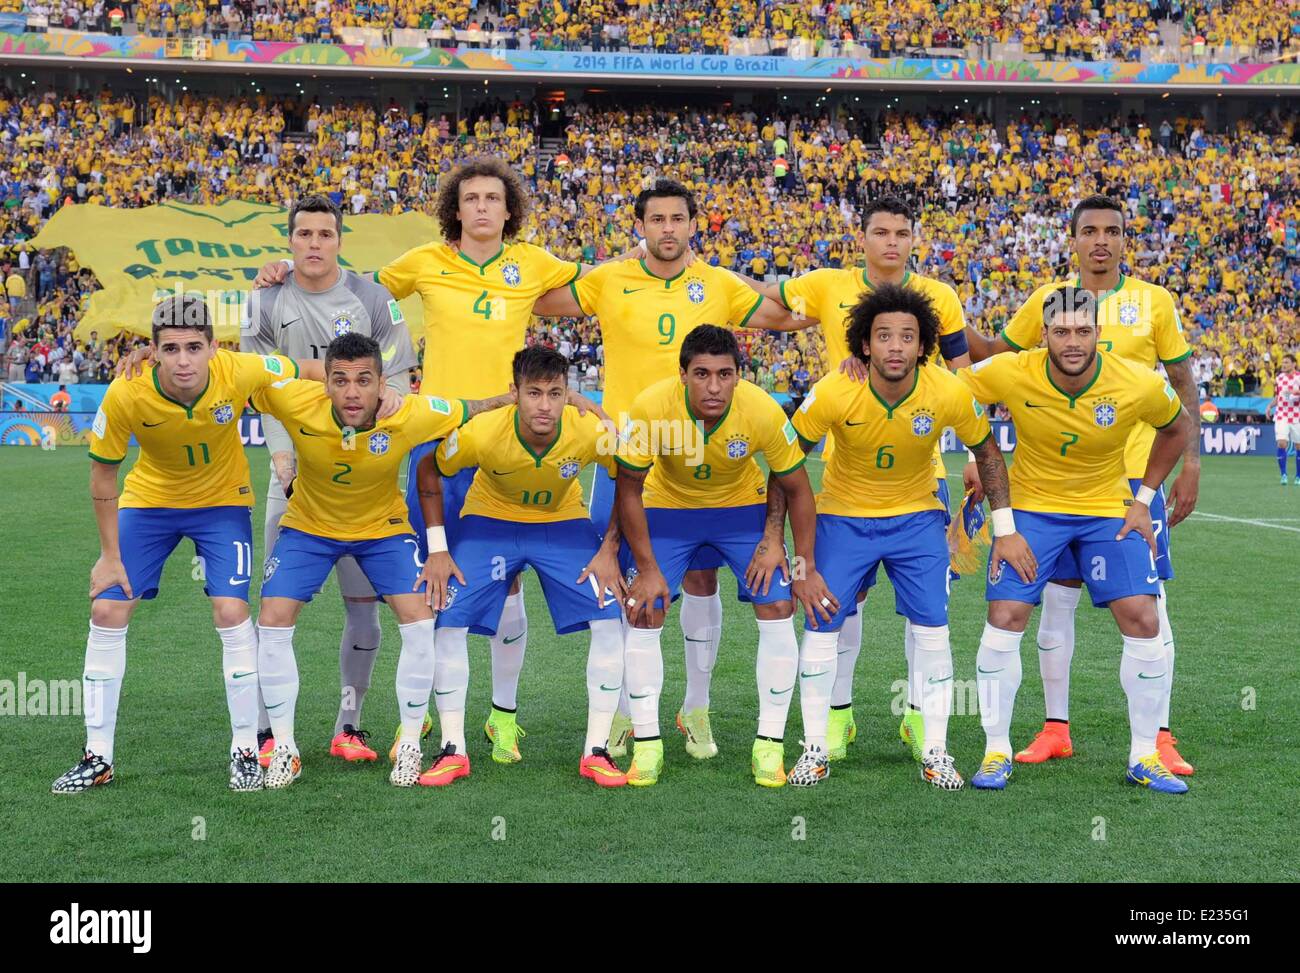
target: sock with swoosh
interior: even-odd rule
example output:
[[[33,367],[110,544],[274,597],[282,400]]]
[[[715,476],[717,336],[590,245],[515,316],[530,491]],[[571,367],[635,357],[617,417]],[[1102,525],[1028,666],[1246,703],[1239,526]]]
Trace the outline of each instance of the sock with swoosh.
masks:
[[[345,725],[361,726],[360,714],[376,660],[381,639],[378,601],[355,601],[344,598],[345,624],[340,644],[340,656],[341,698],[334,731],[335,736],[341,733]]]
[[[910,624],[914,647],[913,655],[916,681],[921,701],[920,706],[924,720],[924,751],[936,746],[946,749],[946,732],[952,708],[953,686],[953,668],[949,627]]]
[[[857,613],[846,618],[839,633],[837,645],[837,664],[835,681],[830,704],[834,707],[850,706],[852,702],[854,673],[860,652],[862,641],[863,613],[860,607]]]
[[[521,580],[520,592],[508,596],[503,607],[497,630],[497,635],[491,638],[492,701],[495,706],[506,711],[517,710],[517,691],[527,645],[528,626]]]
[[[257,630],[251,619],[247,619],[233,627],[216,629],[223,645],[223,667],[227,701],[232,730],[232,752],[242,749],[257,750],[258,684],[258,668],[257,663],[258,645]]]
[[[1164,701],[1169,680],[1166,668],[1166,654],[1163,639],[1158,635],[1152,638],[1134,638],[1123,635],[1123,650],[1120,673],[1121,683],[1128,700],[1131,737],[1129,760],[1130,767],[1155,752],[1161,708]]]
[[[594,748],[605,748],[624,680],[624,642],[621,622],[617,619],[599,619],[590,621],[591,637],[586,672],[587,689],[589,705],[584,755],[592,753]]]
[[[467,754],[464,730],[464,720],[469,672],[468,647],[468,627],[445,627],[436,629],[435,670],[434,692],[441,728],[441,749],[450,743],[455,745],[457,754]]]
[[[659,737],[658,710],[664,675],[661,641],[662,627],[656,628],[628,628],[626,637],[625,660],[625,678],[635,737],[639,740]]]
[[[977,682],[981,721],[986,734],[986,754],[1001,753],[1010,758],[1013,753],[1009,733],[1015,698],[1022,679],[1020,648],[1024,633],[1003,630],[986,622],[977,654]]]
[[[396,675],[397,702],[399,709],[401,742],[419,743],[420,736],[435,678],[435,621],[431,618],[398,625],[401,638],[401,646]]]
[[[1042,609],[1037,635],[1040,671],[1043,679],[1046,718],[1068,723],[1071,661],[1075,647],[1075,613],[1080,600],[1082,589],[1048,582],[1042,594]]]
[[[827,730],[832,690],[836,674],[837,662],[836,650],[839,633],[818,631],[805,628],[798,664],[804,741],[807,746],[815,745],[825,751],[827,747]]]
[[[270,627],[258,625],[258,679],[277,747],[287,745],[292,753],[299,754],[294,735],[295,713],[300,684],[293,644],[294,627]]]
[[[712,672],[716,663],[720,642],[723,609],[719,591],[707,596],[696,596],[683,592],[681,599],[680,622],[684,638],[686,687],[683,711],[709,707]]]
[[[792,616],[786,619],[774,620],[758,620],[759,639],[757,653],[756,672],[759,706],[757,735],[779,740],[784,737],[789,708],[798,671],[799,649]]]
[[[116,721],[126,661],[126,641],[127,627],[116,629],[91,624],[87,641],[83,677],[83,710],[87,736],[86,749],[100,756],[107,763],[112,764],[113,758]]]

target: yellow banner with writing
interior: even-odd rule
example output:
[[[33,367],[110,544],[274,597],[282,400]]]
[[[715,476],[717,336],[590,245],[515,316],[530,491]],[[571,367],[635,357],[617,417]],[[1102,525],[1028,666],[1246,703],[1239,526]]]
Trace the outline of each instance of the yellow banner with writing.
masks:
[[[82,339],[95,330],[102,339],[125,331],[148,336],[153,304],[178,290],[204,292],[219,340],[236,341],[248,294],[259,268],[268,261],[292,257],[288,243],[287,209],[266,204],[234,200],[217,205],[195,205],[173,202],[141,208],[114,208],[92,205],[66,205],[58,211],[31,243],[37,249],[69,248],[82,268],[91,269],[104,289],[93,294],[75,333]],[[339,261],[342,267],[369,275],[411,248],[440,239],[435,220],[422,212],[410,212],[397,215],[345,215]],[[417,295],[400,302],[414,341],[422,334],[422,307]]]

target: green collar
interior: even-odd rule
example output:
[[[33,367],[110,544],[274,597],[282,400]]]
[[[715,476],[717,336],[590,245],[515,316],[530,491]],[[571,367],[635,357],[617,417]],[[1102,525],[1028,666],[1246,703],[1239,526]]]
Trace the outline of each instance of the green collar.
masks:
[[[211,384],[211,366],[209,370],[208,380],[192,405],[188,405],[171,397],[163,390],[158,377],[159,369],[155,366],[151,372],[155,389],[163,399],[185,409],[187,419],[193,419],[193,410],[206,393]]]
[[[516,407],[514,418],[514,429],[517,440],[527,453],[535,462],[535,467],[540,468],[544,458],[561,438],[562,432],[562,416],[557,420],[555,437],[540,454],[534,452],[530,445],[524,440],[521,434],[519,420],[519,414]]]
[[[651,271],[647,265],[645,259],[640,259],[639,263],[644,272],[652,278],[658,281],[663,281],[666,290],[675,281],[683,275],[685,271],[685,266],[676,274],[669,278],[663,278]]]
[[[707,445],[710,436],[717,431],[720,426],[725,422],[734,403],[734,394],[732,402],[728,404],[727,408],[717,421],[711,428],[704,430],[704,444]],[[689,391],[687,387],[683,385],[684,398],[685,406],[689,416],[694,422],[699,423],[702,427],[704,421],[694,414],[689,398]]]
[[[462,250],[457,250],[458,256],[475,267],[479,269],[480,275],[484,274],[487,267],[502,256],[504,252],[504,242],[500,249],[491,257],[483,263],[479,264],[471,258]]]
[[[869,290],[876,290],[876,285],[868,278],[866,266],[864,263],[861,275],[862,280],[865,286]],[[912,275],[910,270],[905,270],[904,277],[898,286],[902,287],[906,287]]]
[[[1045,374],[1052,387],[1069,401],[1069,405],[1072,410],[1078,398],[1082,397],[1096,382],[1100,374],[1103,359],[1100,350],[1096,356],[1096,366],[1093,376],[1079,392],[1073,396],[1061,389],[1052,378],[1050,370],[1050,356],[1045,356]]]
[[[896,402],[891,405],[883,399],[871,383],[869,374],[867,384],[872,394],[885,410],[887,419],[892,419],[893,414],[915,391],[919,383],[919,372],[920,362],[913,372],[914,380],[912,387]]]
[[[1108,291],[1096,297],[1098,305],[1108,297],[1119,292],[1125,285],[1127,277],[1121,273],[1117,285]],[[1072,286],[1078,288],[1082,288],[1081,275],[1077,275]]]
[[[330,411],[331,417],[342,432],[350,428],[344,424],[331,402]],[[378,424],[373,420],[370,424],[362,428],[353,428],[353,433],[366,432],[373,430]]]

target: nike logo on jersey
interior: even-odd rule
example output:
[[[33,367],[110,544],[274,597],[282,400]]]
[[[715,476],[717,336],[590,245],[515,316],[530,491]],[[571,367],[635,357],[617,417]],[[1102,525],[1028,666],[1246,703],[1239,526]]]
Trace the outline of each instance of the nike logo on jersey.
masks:
[[[643,287],[633,289],[623,288],[624,295],[627,295],[635,293],[645,289],[647,289]]]
[[[1028,408],[1047,408],[1047,405],[1029,403],[1027,400],[1024,404]]]
[[[300,322],[301,318],[290,321],[281,323],[280,330],[282,331],[295,324]]]
[[[163,424],[168,420],[164,420],[155,423],[143,422],[143,426],[146,428],[153,428]]]
[[[391,361],[397,352],[397,348],[395,344],[385,352],[380,353],[382,361],[386,363]]]
[[[508,475],[513,471],[498,471],[493,469],[491,474],[501,476]]]
[[[851,303],[847,304],[843,303],[840,303],[839,306],[842,309],[852,309],[855,305]]]
[[[318,437],[319,434],[316,434],[309,432],[300,426],[300,434],[305,436],[314,437]]]
[[[846,420],[846,426],[853,426],[865,424],[865,421],[859,421],[855,422]]]
[[[453,275],[457,272],[453,271],[441,270],[439,275],[446,276]]]

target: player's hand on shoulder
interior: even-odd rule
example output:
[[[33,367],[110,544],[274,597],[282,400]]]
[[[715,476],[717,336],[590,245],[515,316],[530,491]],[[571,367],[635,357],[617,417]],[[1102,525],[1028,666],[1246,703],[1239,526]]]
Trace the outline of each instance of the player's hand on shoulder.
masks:
[[[115,375],[130,380],[143,374],[147,366],[156,363],[154,344],[150,343],[145,345],[134,348],[130,353],[119,358],[115,371]]]
[[[818,629],[821,624],[829,622],[839,610],[839,602],[830,591],[819,571],[814,568],[806,571],[796,571],[796,575],[791,583],[791,592],[795,599],[803,606],[806,624],[810,624],[813,629]]]
[[[130,584],[124,564],[120,558],[110,558],[101,554],[92,568],[89,597],[94,599],[115,585],[120,585],[128,598],[135,598],[134,594]]]
[[[612,429],[614,424],[611,419],[597,403],[573,389],[568,389],[566,396],[566,404],[576,407],[580,416],[584,416],[589,412],[594,413],[602,422]]]
[[[621,604],[626,600],[628,590],[618,563],[616,551],[602,546],[595,556],[589,561],[577,579],[577,584],[589,583],[592,578],[599,593],[597,597],[599,607],[604,608],[607,603]]]
[[[253,282],[254,289],[259,289],[283,283],[289,272],[289,266],[280,259],[263,264]]]
[[[867,381],[869,374],[868,366],[856,356],[850,355],[841,362],[839,369],[841,373],[847,375],[854,381],[859,383]]]
[[[381,394],[379,405],[376,415],[377,421],[381,421],[394,415],[401,407],[404,401],[404,395],[389,386],[385,386]]]
[[[450,579],[454,575],[462,586],[466,584],[463,574],[448,552],[432,552],[426,560],[419,576],[412,589],[418,591],[422,583],[425,587],[425,603],[437,612],[450,607],[447,591]]]
[[[990,554],[990,578],[995,581],[1000,577],[1003,564],[1010,565],[1025,583],[1032,583],[1036,578],[1038,565],[1032,550],[1023,536],[1018,532],[994,538]]]

